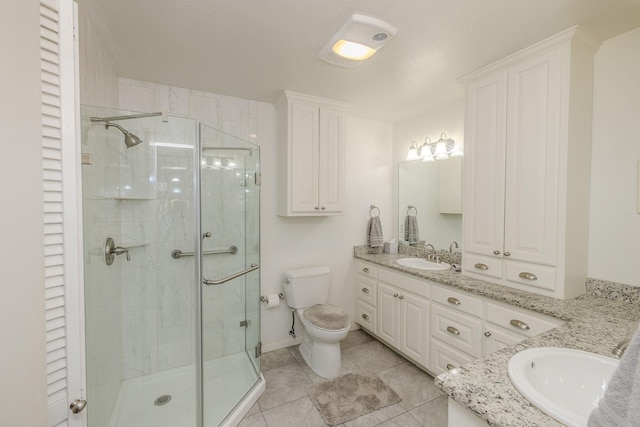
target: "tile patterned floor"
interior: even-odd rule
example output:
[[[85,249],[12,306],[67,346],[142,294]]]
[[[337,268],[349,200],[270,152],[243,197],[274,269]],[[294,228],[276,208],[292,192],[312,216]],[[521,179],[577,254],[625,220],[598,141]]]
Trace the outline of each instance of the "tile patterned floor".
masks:
[[[361,330],[351,331],[341,344],[342,352],[342,368],[343,374],[359,371],[365,369],[376,372],[380,378],[393,388],[403,400],[399,403],[362,416],[338,427],[447,427],[447,397],[433,385],[433,378]],[[267,387],[262,396],[241,422],[238,427],[325,427],[326,425],[305,390],[306,386],[312,383],[326,380],[317,375],[305,364],[296,346],[263,354],[261,364]]]

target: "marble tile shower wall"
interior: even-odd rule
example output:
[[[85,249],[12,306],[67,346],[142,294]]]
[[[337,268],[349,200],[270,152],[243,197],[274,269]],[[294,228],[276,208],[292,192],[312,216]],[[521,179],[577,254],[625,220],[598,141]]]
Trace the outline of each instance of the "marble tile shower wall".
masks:
[[[138,253],[140,260],[135,267],[133,262],[123,267],[122,276],[123,298],[123,376],[129,378],[194,363],[194,258],[173,259],[170,255],[172,250],[192,251],[194,247],[194,229],[192,185],[193,153],[190,149],[156,147],[157,152],[133,157],[126,151],[121,159],[121,188],[129,199],[126,208],[121,208],[123,237],[135,245],[131,255]],[[242,139],[256,141],[256,103],[252,101],[127,79],[120,79],[120,108],[130,111],[148,112],[166,110],[173,116],[189,117]],[[218,278],[244,268],[244,188],[239,182],[245,178],[232,171],[204,170],[203,182],[212,184],[204,187],[202,203],[203,232],[211,231],[213,236],[202,243],[206,251],[236,245],[241,250],[235,255],[212,255],[204,258],[203,269],[205,277]],[[245,308],[244,282],[240,280],[224,289],[209,287],[204,290],[204,340],[203,344],[205,360],[244,349],[244,328],[239,327]],[[183,140],[180,131],[183,125],[179,123],[174,135],[160,137],[160,141],[191,145],[195,138]],[[147,132],[158,131],[153,129],[126,127],[144,139]],[[148,122],[135,120],[137,126],[150,126]],[[144,195],[150,191],[153,196],[146,201]],[[144,159],[152,159],[153,163],[146,165]],[[257,244],[249,250],[257,253]],[[173,118],[170,129],[176,126]],[[147,167],[149,174],[142,173]]]

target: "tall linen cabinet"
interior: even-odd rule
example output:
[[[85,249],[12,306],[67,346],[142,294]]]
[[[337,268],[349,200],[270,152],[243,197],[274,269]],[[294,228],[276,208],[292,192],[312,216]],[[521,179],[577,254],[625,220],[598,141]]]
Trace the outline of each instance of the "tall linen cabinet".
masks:
[[[583,293],[586,279],[591,137],[593,57],[600,43],[576,26],[462,78],[466,86],[465,149],[463,188],[463,231],[464,239],[463,272],[469,276],[560,299],[572,298]]]

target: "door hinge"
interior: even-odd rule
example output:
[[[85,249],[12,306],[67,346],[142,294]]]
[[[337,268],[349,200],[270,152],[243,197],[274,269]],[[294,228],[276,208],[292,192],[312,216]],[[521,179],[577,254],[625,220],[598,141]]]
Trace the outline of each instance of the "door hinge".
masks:
[[[260,172],[256,172],[254,175],[254,179],[255,185],[261,186],[261,174]]]
[[[261,356],[262,352],[262,345],[259,341],[255,348],[255,358],[259,358]]]
[[[90,153],[81,153],[81,164],[84,165],[92,165],[92,154]]]
[[[243,320],[241,321],[240,322],[240,327],[248,327],[251,323],[251,321],[249,320]]]

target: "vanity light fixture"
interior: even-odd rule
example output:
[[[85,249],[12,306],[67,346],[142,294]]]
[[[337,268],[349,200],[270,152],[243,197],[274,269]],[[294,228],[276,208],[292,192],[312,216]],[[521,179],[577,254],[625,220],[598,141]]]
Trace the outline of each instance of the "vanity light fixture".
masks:
[[[397,29],[385,22],[375,18],[363,15],[353,14],[347,21],[330,39],[326,45],[320,51],[318,57],[322,60],[331,64],[344,67],[354,67],[358,65],[363,61],[369,58],[384,46],[390,40],[396,35]]]
[[[407,161],[421,159],[424,161],[443,160],[452,157],[458,157],[463,155],[463,152],[456,145],[455,141],[449,137],[443,132],[438,140],[433,143],[428,136],[425,138],[425,142],[418,148],[414,140],[408,152]]]

